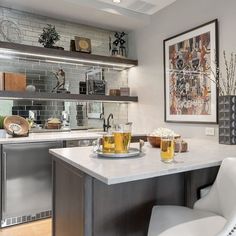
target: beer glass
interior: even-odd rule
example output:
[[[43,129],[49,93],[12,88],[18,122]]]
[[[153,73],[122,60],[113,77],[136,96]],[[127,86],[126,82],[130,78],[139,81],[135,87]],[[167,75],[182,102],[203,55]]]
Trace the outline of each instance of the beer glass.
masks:
[[[114,135],[112,134],[104,134],[103,137],[98,138],[97,140],[93,142],[93,151],[95,152],[100,151],[98,152],[109,153],[113,153],[115,152],[115,148]]]
[[[115,148],[114,135],[112,134],[107,134],[103,136],[102,141],[102,152],[105,153],[113,153],[115,152]]]
[[[130,141],[131,141],[131,137],[132,123],[126,123],[124,124],[120,124],[116,125],[114,131],[113,131],[115,146],[115,153],[128,153],[129,149]]]
[[[161,139],[161,151],[160,156],[161,154],[161,160],[166,163],[170,163],[173,162],[174,158],[174,137],[172,136],[163,136]]]

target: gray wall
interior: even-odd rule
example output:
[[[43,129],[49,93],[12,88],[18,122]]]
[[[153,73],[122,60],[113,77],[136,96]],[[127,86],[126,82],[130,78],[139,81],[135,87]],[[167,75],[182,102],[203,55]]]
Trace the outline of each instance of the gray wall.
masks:
[[[152,16],[151,22],[147,27],[138,30],[132,33],[129,40],[130,44],[129,47],[130,57],[138,58],[139,62],[139,67],[130,70],[129,75],[129,85],[131,86],[133,94],[138,94],[139,98],[139,103],[130,105],[129,110],[129,120],[134,120],[134,128],[136,132],[149,132],[158,127],[165,126],[172,128],[186,137],[205,137],[205,127],[215,127],[217,130],[217,125],[181,124],[172,124],[164,123],[164,94],[163,49],[163,40],[214,19],[218,17],[219,23],[220,58],[222,62],[222,50],[226,49],[227,53],[236,52],[236,33],[235,29],[236,17],[236,0],[177,0],[176,2],[156,14]],[[216,136],[212,138],[217,138],[217,134]]]

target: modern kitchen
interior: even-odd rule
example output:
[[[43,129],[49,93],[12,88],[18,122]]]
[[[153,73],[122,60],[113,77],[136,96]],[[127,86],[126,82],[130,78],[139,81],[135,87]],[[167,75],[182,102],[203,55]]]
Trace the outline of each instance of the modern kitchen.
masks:
[[[236,19],[235,11],[236,1],[228,0],[226,4],[221,0],[63,0],[54,1],[0,0],[0,214],[0,236],[179,236],[236,236],[236,66],[235,33],[232,27]]]

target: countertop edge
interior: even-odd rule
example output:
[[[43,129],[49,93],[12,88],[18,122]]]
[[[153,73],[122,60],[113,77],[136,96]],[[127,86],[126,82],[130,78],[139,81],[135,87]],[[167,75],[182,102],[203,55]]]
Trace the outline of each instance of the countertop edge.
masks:
[[[126,176],[117,178],[110,178],[102,176],[70,160],[64,157],[56,152],[53,151],[57,149],[50,149],[49,152],[51,154],[68,164],[91,176],[91,177],[95,178],[108,185],[118,184],[128,182],[136,181],[141,180],[169,175],[191,171],[201,169],[218,166],[221,164],[222,160],[212,160],[211,162],[205,163],[194,164],[193,166],[184,167],[167,170],[166,170],[155,172],[144,174],[142,174],[142,176],[138,175],[129,177]]]
[[[104,177],[93,172],[92,172],[86,168],[70,160],[69,160],[61,155],[60,155],[57,153],[53,151],[57,149],[49,149],[49,153],[53,155],[54,157],[58,158],[68,164],[89,175],[95,178],[108,185],[109,185],[109,181],[108,178],[104,178]]]

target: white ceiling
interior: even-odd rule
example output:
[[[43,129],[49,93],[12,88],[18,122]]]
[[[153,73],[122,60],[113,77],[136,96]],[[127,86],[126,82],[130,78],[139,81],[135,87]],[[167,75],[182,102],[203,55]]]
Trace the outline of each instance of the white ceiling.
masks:
[[[177,0],[121,0],[121,4],[115,4],[110,0],[19,0],[1,0],[0,6],[21,10],[29,12],[66,20],[95,26],[115,30],[132,30],[143,27],[149,23],[151,15],[176,1]]]

